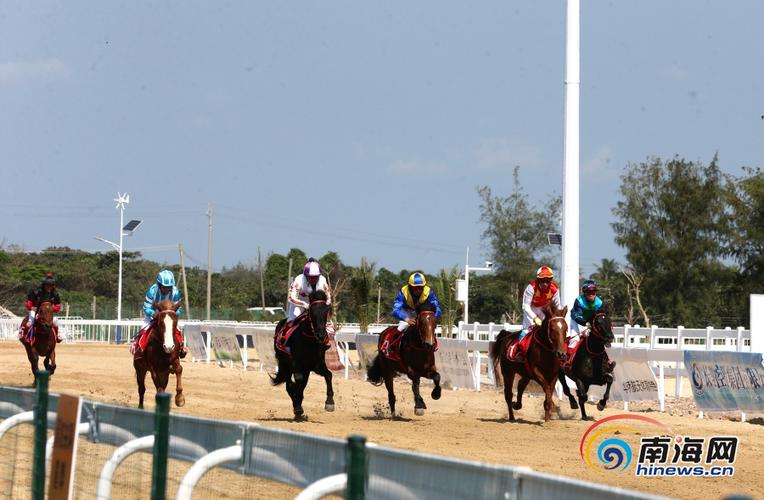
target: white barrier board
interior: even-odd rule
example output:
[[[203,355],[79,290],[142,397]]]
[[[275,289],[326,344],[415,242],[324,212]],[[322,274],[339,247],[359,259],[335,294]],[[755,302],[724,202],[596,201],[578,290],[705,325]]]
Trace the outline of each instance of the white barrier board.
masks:
[[[476,390],[477,388],[472,365],[467,347],[467,340],[445,339],[438,339],[439,347],[435,354],[435,361],[437,370],[441,376],[441,384],[448,387],[461,388]]]
[[[207,351],[205,342],[201,332],[201,324],[185,325],[183,329],[183,334],[192,357],[197,360],[207,360]]]
[[[236,327],[221,326],[216,328],[214,333],[211,337],[212,348],[217,360],[234,361],[242,361],[241,353],[236,334]]]
[[[275,370],[279,366],[275,356],[274,347],[274,342],[275,326],[274,330],[262,329],[255,330],[254,339],[254,343],[258,356],[262,368],[268,370]]]

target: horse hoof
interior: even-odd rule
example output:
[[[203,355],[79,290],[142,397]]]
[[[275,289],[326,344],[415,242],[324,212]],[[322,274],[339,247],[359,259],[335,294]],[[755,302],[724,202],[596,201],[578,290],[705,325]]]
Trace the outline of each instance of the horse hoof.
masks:
[[[325,410],[329,412],[333,412],[335,409],[335,405],[333,404],[327,404],[329,403],[325,404]]]
[[[439,400],[441,396],[441,386],[440,388],[439,386],[434,388],[431,394],[432,399],[435,400]]]
[[[599,402],[598,402],[596,406],[599,411],[603,411],[605,409],[606,405],[601,401]]]
[[[571,409],[575,410],[579,409],[579,406],[577,402],[573,401],[571,401],[570,404]]]
[[[512,404],[513,411],[514,410],[521,410],[522,408],[522,403],[518,402],[516,402]]]
[[[421,408],[415,408],[415,415],[418,416],[423,416],[425,412],[425,410]]]
[[[175,400],[176,406],[181,407],[185,405],[185,397],[181,394],[177,394],[175,398]]]

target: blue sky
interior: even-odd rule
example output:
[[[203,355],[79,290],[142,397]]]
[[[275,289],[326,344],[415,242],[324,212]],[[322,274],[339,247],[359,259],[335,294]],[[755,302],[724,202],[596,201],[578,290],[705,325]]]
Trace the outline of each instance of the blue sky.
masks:
[[[107,251],[93,236],[117,240],[119,219],[112,200],[118,191],[132,195],[125,217],[145,220],[124,248],[142,250],[147,258],[176,264],[179,256],[171,247],[182,241],[194,264],[206,265],[208,202],[214,211],[213,268],[255,262],[258,245],[264,253],[298,247],[315,256],[335,249],[347,263],[357,264],[363,256],[393,270],[419,268],[429,272],[464,262],[464,248],[470,245],[472,264],[480,264],[488,249],[482,244],[476,185],[488,185],[500,196],[511,192],[513,166],[520,165],[523,188],[534,201],[561,192],[565,2],[140,2],[38,2],[0,3],[0,171],[0,241],[35,251],[52,245]],[[741,165],[762,166],[764,151],[764,37],[761,30],[764,2],[647,1],[637,2],[582,1],[581,118],[581,266],[587,275],[602,258],[624,259],[610,227],[623,167],[653,155],[707,161],[718,151],[723,170],[739,174]]]

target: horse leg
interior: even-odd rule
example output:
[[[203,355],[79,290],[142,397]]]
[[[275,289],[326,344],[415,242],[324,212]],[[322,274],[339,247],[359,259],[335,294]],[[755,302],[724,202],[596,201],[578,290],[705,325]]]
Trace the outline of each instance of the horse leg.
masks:
[[[517,396],[516,401],[513,405],[513,410],[518,410],[522,409],[522,398],[524,391],[531,380],[528,378],[522,378],[518,381],[517,392]]]
[[[412,391],[414,395],[415,405],[415,415],[420,416],[424,415],[424,410],[426,409],[426,405],[422,397],[421,397],[419,388],[420,384],[420,376],[413,376],[415,377],[410,377],[412,381]]]
[[[572,410],[578,409],[578,404],[576,400],[572,395],[569,386],[568,387],[566,376],[564,370],[561,368],[558,375],[558,380],[560,381],[564,394],[569,398],[570,406]]]
[[[431,396],[434,401],[440,399],[441,395],[440,376],[438,372],[434,372],[433,376],[431,377],[435,385],[432,391]]]
[[[605,408],[608,400],[611,387],[613,383],[613,378],[611,375],[608,379],[605,392],[602,399],[597,403],[597,408],[600,412]]]
[[[145,384],[145,378],[147,370],[142,366],[139,362],[135,361],[134,366],[136,373],[136,378],[138,387],[139,403],[139,408],[142,409],[144,408],[144,397],[146,389]]]
[[[552,413],[556,408],[554,402],[554,383],[543,379],[545,383],[543,385],[545,396],[544,406],[545,410],[545,417],[544,419],[547,423],[551,418]]]
[[[56,358],[55,347],[54,349],[50,351],[49,358],[49,369],[51,377],[55,372],[56,368]]]
[[[396,417],[395,407],[396,399],[394,392],[393,373],[387,369],[387,367],[383,365],[384,376],[384,380],[385,384],[388,394],[388,400],[391,411],[392,418],[395,419]]]
[[[296,381],[293,402],[293,408],[296,420],[304,419],[304,411],[302,407],[302,404],[304,396],[304,391],[307,385],[310,374],[310,371],[303,371],[305,372],[295,371],[295,377]]]
[[[34,378],[33,386],[36,385],[37,375],[39,370],[38,365],[38,361],[39,357],[35,351],[29,346],[25,343],[25,348],[27,352],[28,359],[30,363],[31,370]]]
[[[179,358],[175,358],[174,363],[174,369],[176,380],[176,389],[175,402],[176,406],[181,407],[185,405],[185,398],[183,392],[182,384],[181,380],[183,369],[181,364]]]
[[[581,412],[581,416],[582,420],[587,420],[588,416],[586,415],[585,406],[587,400],[588,386],[583,383],[583,381],[577,379],[575,380],[577,387],[577,393]]]
[[[334,394],[332,384],[332,374],[330,370],[326,367],[325,363],[321,363],[317,372],[317,374],[321,375],[324,377],[326,384],[326,392],[325,411],[333,412],[335,408],[335,405],[333,397]]]
[[[502,375],[504,379],[504,396],[508,409],[510,422],[514,422],[515,418],[512,405],[512,389],[514,382],[515,371],[508,366],[510,361],[505,361],[502,357],[501,364]]]

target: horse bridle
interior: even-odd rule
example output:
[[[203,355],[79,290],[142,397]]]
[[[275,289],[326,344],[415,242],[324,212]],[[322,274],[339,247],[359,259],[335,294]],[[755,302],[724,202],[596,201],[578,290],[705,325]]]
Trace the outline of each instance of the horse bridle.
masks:
[[[538,343],[541,347],[548,351],[553,352],[557,352],[552,343],[551,336],[551,324],[552,320],[561,320],[565,321],[565,318],[561,316],[554,316],[550,318],[545,318],[547,329],[546,336],[549,344],[548,346],[544,344],[536,333],[540,328],[534,331],[534,341]]]
[[[417,333],[416,337],[418,340],[418,345],[412,344],[408,344],[412,349],[419,350],[428,350],[430,349],[422,339],[421,331],[419,330],[420,326],[420,323],[417,317],[416,329]],[[418,313],[418,317],[420,315],[428,316],[429,315],[435,315],[434,311],[425,310]]]
[[[587,352],[593,356],[602,356],[606,352],[605,343],[605,339],[596,327],[595,319],[599,316],[606,316],[606,313],[599,312],[601,313],[596,313],[592,319],[591,324],[590,332],[597,338],[603,342],[602,351],[597,353],[592,351],[589,346],[589,337],[587,334],[585,341],[585,345]]]
[[[311,307],[315,304],[327,304],[327,300],[316,300],[310,302],[307,309],[308,313],[308,321],[310,328],[311,333],[313,338],[317,338],[315,330],[315,326],[314,326],[310,312]]]

